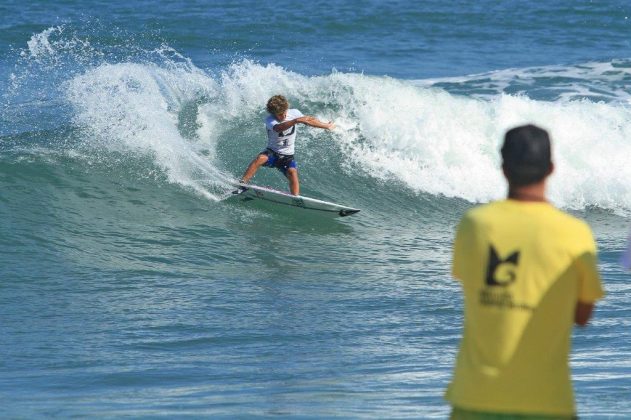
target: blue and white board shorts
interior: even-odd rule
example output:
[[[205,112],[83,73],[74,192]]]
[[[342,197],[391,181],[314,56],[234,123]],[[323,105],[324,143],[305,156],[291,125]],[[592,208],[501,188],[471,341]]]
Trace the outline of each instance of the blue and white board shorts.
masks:
[[[297,168],[297,164],[294,158],[294,155],[283,155],[275,152],[269,148],[260,153],[268,156],[268,160],[264,166],[277,168],[280,171],[285,175],[287,174],[287,170],[291,168]]]

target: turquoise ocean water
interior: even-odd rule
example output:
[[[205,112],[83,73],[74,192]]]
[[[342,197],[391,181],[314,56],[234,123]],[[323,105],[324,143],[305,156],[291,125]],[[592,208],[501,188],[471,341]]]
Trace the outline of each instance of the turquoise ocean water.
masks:
[[[571,360],[579,414],[587,418],[631,417],[631,278],[617,263],[631,224],[631,5],[625,1],[475,1],[221,2],[23,1],[0,1],[0,416],[4,418],[79,417],[157,417],[444,418],[450,410],[441,397],[448,382],[461,333],[462,303],[458,285],[449,276],[451,245],[457,220],[473,205],[503,197],[506,189],[499,171],[498,147],[505,129],[530,121],[551,131],[557,170],[550,183],[550,200],[589,222],[596,234],[606,295],[588,329],[576,330]],[[302,112],[337,121],[333,133],[301,127],[297,147],[303,194],[360,208],[362,213],[343,219],[324,219],[281,208],[225,200],[228,178],[240,175],[253,156],[265,146],[264,105],[268,97],[281,92]],[[260,170],[254,182],[283,189],[286,184],[276,171]]]

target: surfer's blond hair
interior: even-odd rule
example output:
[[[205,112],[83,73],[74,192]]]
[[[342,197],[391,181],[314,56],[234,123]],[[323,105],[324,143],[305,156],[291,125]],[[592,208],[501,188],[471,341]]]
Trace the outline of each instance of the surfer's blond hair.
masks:
[[[267,103],[266,107],[268,112],[273,115],[278,115],[283,113],[288,110],[289,104],[287,100],[284,96],[280,95],[275,95],[270,98]]]

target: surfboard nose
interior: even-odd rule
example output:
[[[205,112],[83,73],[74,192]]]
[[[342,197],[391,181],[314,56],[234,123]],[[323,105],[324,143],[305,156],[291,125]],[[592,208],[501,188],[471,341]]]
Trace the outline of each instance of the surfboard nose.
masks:
[[[342,217],[343,217],[354,214],[359,212],[361,210],[355,209],[341,209],[338,214]]]

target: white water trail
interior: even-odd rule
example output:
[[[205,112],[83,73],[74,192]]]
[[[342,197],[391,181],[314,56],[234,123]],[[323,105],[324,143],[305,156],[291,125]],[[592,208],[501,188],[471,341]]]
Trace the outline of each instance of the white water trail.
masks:
[[[230,177],[218,170],[210,158],[205,159],[200,156],[200,151],[213,146],[211,137],[207,134],[205,139],[185,138],[178,128],[180,111],[184,105],[202,95],[214,95],[216,85],[212,79],[199,72],[193,72],[182,69],[164,69],[153,65],[127,64],[103,65],[71,80],[67,85],[67,97],[75,108],[74,123],[85,129],[91,146],[111,151],[152,157],[156,165],[164,170],[170,182],[192,189],[212,200],[217,200],[218,196],[209,191],[208,185],[224,183]]]

